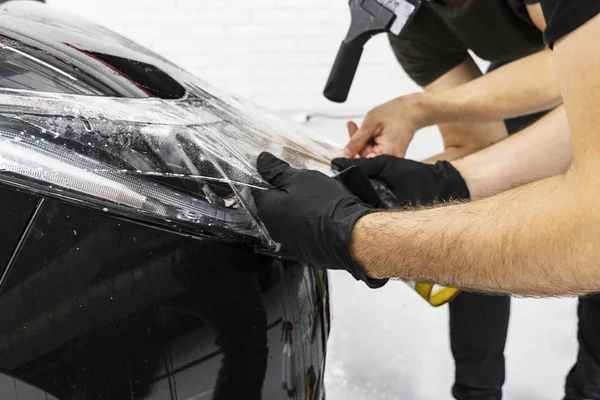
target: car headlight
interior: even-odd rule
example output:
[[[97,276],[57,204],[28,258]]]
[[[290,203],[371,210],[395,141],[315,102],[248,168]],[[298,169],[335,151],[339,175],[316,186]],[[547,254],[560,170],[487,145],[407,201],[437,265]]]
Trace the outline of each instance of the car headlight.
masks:
[[[179,101],[123,99],[21,92],[6,90],[0,93],[0,181],[127,218],[168,227],[189,234],[207,234],[267,245],[274,245],[255,214],[250,188],[265,189],[269,187],[255,171],[255,158],[264,149],[287,159],[297,167],[315,167],[329,171],[328,160],[320,146],[268,132],[265,127],[253,125],[240,113],[235,115],[226,109],[197,98],[190,98]]]

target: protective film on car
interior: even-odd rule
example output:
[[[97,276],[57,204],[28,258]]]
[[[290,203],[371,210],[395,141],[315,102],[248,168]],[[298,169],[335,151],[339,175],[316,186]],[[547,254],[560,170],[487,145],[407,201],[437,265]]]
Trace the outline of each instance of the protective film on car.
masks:
[[[191,234],[214,234],[225,238],[274,245],[255,213],[250,189],[263,190],[269,187],[255,170],[256,157],[263,151],[268,151],[286,160],[294,167],[316,169],[331,175],[329,161],[339,153],[335,146],[315,140],[304,128],[273,117],[256,106],[219,91],[156,54],[104,28],[45,5],[31,2],[10,2],[0,10],[0,172],[0,180],[9,183],[132,219],[161,225]]]
[[[249,107],[243,108],[239,102],[233,104],[215,96],[202,98],[192,95],[184,100],[172,101],[157,99],[131,99],[43,93],[4,89],[0,91],[0,169],[4,178],[67,198],[73,198],[106,211],[125,214],[133,218],[147,218],[178,226],[195,225],[202,230],[229,231],[260,238],[269,243],[270,239],[254,216],[250,188],[265,189],[269,186],[255,170],[255,159],[263,151],[269,151],[299,168],[310,168],[329,173],[329,161],[335,154],[335,147],[308,139],[307,135]]]

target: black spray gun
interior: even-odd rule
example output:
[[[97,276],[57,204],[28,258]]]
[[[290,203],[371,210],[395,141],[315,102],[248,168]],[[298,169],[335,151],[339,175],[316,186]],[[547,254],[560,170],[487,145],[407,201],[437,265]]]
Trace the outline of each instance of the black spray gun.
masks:
[[[420,6],[420,0],[350,0],[351,22],[350,28],[346,37],[342,42],[324,91],[324,96],[331,101],[342,103],[346,101],[351,86],[365,45],[371,37],[379,33],[388,32],[399,35],[412,18]]]

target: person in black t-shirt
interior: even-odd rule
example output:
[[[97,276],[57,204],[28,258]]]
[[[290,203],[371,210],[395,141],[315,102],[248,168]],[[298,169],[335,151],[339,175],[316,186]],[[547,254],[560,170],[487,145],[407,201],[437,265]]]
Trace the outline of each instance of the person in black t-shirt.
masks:
[[[473,64],[453,50],[453,59],[438,63],[454,75],[449,80],[432,69],[424,72],[421,62],[434,53],[411,48],[410,42],[398,57],[414,79],[421,79],[427,90],[423,95],[405,97],[400,102],[373,110],[361,128],[349,123],[352,138],[347,154],[376,155],[388,152],[401,157],[418,125],[441,124],[448,151],[440,157],[458,160],[427,165],[385,155],[367,159],[337,159],[332,162],[339,169],[356,164],[368,177],[384,181],[401,198],[410,182],[429,203],[470,198],[473,202],[397,212],[377,212],[349,193],[340,183],[312,171],[298,171],[267,153],[258,157],[258,170],[275,188],[256,194],[258,213],[273,237],[298,258],[331,269],[345,269],[359,279],[411,277],[485,292],[540,296],[579,295],[600,292],[600,132],[600,79],[597,73],[600,62],[600,2],[588,0],[540,0],[547,25],[543,36],[555,53],[541,50],[473,81]],[[566,399],[600,399],[600,342],[595,334],[600,328],[598,302],[588,297],[579,300],[579,351],[577,362],[567,380]],[[496,125],[467,125],[525,114],[552,106],[556,109],[524,130],[485,149],[457,159],[502,137]],[[448,22],[442,25],[453,43],[460,34],[456,25]],[[471,132],[456,146],[448,146],[453,136],[460,137],[461,132]],[[564,106],[554,97],[558,86]],[[490,350],[484,346],[479,356],[485,358]],[[497,93],[485,101],[480,93]],[[551,100],[541,107],[540,97]],[[447,41],[439,36],[442,51]],[[473,398],[497,398],[495,394]],[[535,97],[547,90],[546,96]],[[435,47],[437,42],[423,45]],[[532,13],[531,21],[538,25]]]
[[[538,0],[440,0],[424,2],[410,23],[399,36],[389,35],[392,47],[402,67],[413,80],[425,89],[427,93],[402,96],[372,110],[366,117],[360,129],[354,123],[349,123],[351,138],[346,149],[347,156],[389,154],[403,157],[415,131],[426,126],[439,124],[447,151],[435,158],[455,159],[485,147],[506,137],[506,129],[500,121],[553,108],[561,104],[560,93],[550,51],[544,47],[542,33],[545,23]],[[489,77],[480,78],[481,73],[469,54],[469,49],[484,60],[491,61],[495,67],[506,64]],[[524,126],[510,124],[509,130],[515,131]],[[455,4],[451,8],[443,2]]]

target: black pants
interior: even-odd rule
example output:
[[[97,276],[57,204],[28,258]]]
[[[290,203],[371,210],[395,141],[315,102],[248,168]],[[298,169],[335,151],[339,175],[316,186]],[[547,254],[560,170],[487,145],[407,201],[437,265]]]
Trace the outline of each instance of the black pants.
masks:
[[[505,369],[504,348],[506,340],[510,308],[510,298],[506,296],[489,296],[465,292],[456,297],[450,304],[450,329],[451,347],[456,366],[455,381],[452,391],[454,398],[462,400],[498,400],[502,398],[502,388],[505,378]],[[590,295],[579,299],[578,310],[578,337],[579,349],[576,362],[566,378],[565,391],[566,395],[565,400],[600,400],[600,295]]]
[[[490,296],[466,292],[458,295],[449,305],[450,317],[450,337],[452,354],[455,360],[455,382],[451,392],[457,400],[497,400],[502,398],[502,389],[505,379],[505,364],[504,353],[510,313],[510,296]],[[567,376],[565,390],[566,395],[565,400],[600,400],[600,294],[580,298],[578,308],[579,323],[578,328],[579,351],[575,365]],[[507,131],[511,134],[518,132],[545,114],[539,113],[506,121]],[[494,64],[490,70],[499,66]]]
[[[502,389],[505,379],[505,363],[504,354],[510,311],[510,296],[488,296],[474,293],[462,292],[449,304],[450,318],[450,336],[451,348],[455,363],[455,381],[452,391],[453,396],[460,400],[497,400],[502,398]]]

